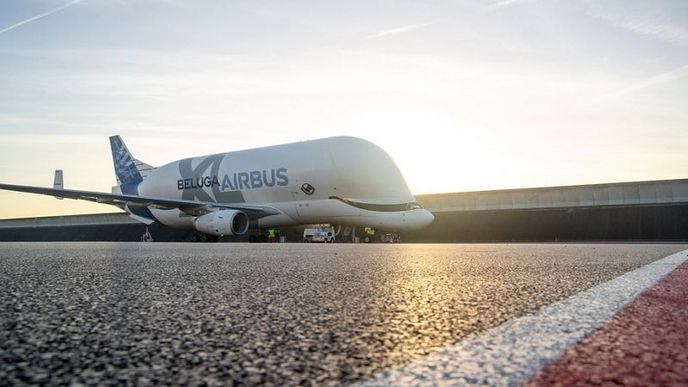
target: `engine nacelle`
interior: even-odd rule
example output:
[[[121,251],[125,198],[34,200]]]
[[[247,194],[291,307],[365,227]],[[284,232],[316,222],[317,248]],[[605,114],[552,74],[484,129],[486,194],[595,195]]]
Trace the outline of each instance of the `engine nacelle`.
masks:
[[[249,225],[249,217],[243,212],[235,210],[221,210],[203,215],[194,220],[194,227],[199,231],[208,234],[217,236],[230,235],[243,235],[248,231]]]

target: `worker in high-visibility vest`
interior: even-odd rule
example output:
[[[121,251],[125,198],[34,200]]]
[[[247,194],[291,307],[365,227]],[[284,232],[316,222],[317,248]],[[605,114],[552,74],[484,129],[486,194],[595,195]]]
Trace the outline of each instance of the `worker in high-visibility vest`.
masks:
[[[366,243],[371,243],[375,241],[375,232],[376,232],[374,228],[366,228],[365,230],[367,234],[366,239],[365,238]]]

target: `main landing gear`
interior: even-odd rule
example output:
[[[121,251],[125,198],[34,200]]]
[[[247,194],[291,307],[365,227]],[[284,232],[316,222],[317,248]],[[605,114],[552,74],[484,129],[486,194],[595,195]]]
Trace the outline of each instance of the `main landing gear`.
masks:
[[[211,242],[219,242],[219,236],[216,236],[203,233],[199,232],[196,232],[191,238],[191,242],[198,242],[202,243]]]

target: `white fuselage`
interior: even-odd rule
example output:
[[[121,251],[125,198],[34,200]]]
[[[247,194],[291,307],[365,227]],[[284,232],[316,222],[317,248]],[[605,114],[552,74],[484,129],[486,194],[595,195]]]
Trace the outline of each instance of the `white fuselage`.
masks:
[[[367,141],[351,137],[330,138],[179,160],[153,170],[138,187],[138,194],[145,196],[224,203],[258,204],[275,208],[277,214],[264,217],[252,221],[252,227],[274,227],[322,223],[354,225],[401,231],[421,228],[431,223],[434,218],[430,212],[418,206],[397,166],[382,149]],[[194,228],[193,217],[177,209],[168,210],[149,208],[156,219],[169,227]]]

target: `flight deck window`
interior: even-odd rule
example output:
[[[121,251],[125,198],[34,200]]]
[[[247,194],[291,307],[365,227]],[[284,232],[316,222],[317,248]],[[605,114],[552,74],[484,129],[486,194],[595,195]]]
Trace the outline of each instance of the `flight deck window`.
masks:
[[[423,208],[417,203],[386,204],[378,204],[364,203],[352,201],[333,196],[329,199],[335,199],[354,207],[366,210],[380,212],[400,212]]]

